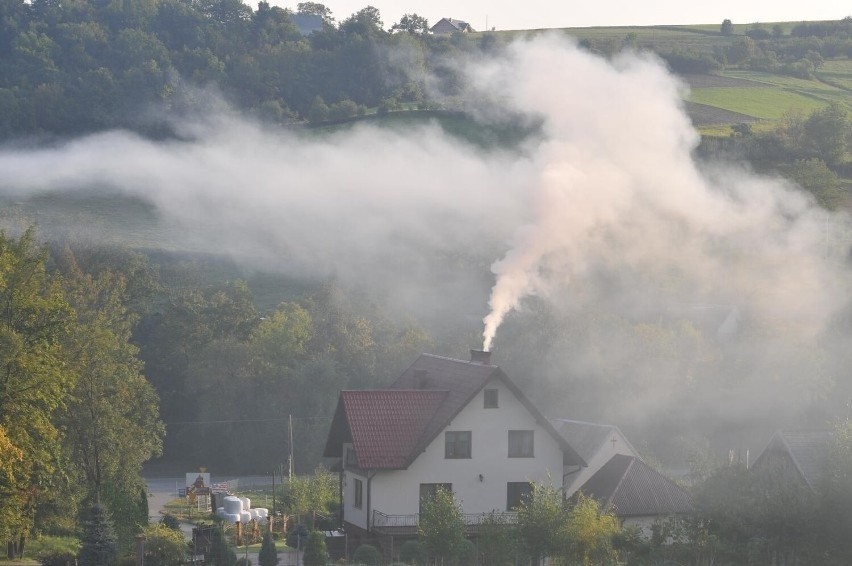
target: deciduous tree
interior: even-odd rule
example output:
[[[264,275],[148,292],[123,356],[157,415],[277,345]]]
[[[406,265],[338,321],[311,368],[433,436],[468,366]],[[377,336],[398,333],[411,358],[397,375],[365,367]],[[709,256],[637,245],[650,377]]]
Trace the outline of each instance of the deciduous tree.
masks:
[[[52,483],[59,472],[61,434],[55,425],[55,419],[74,385],[74,373],[67,371],[63,342],[72,324],[72,311],[62,293],[59,279],[49,274],[46,268],[47,251],[35,244],[35,233],[31,228],[16,240],[0,231],[0,434],[1,448],[14,464],[0,475],[0,540],[7,542],[8,554],[19,554],[33,523],[35,510],[44,488]]]
[[[453,561],[461,552],[464,539],[464,524],[462,508],[450,490],[440,488],[435,491],[434,495],[423,502],[418,529],[418,536],[423,543],[429,556],[440,561]]]

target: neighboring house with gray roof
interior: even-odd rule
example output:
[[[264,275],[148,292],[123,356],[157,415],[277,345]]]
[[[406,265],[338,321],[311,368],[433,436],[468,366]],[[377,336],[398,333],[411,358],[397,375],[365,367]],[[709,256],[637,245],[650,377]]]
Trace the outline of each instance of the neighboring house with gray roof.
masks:
[[[622,525],[638,527],[645,537],[651,537],[653,523],[670,516],[691,514],[695,509],[691,495],[673,481],[655,470],[636,457],[622,454],[616,454],[598,470],[577,491],[597,500],[603,509],[613,512],[619,519]]]
[[[564,466],[583,467],[585,462],[500,368],[490,363],[490,354],[473,350],[470,362],[423,353],[387,390],[341,391],[323,455],[342,459],[340,480],[342,521],[350,537],[364,539],[377,535],[415,536],[422,501],[440,487],[450,489],[463,507],[465,522],[473,529],[490,511],[507,512],[507,520],[512,520],[512,511],[530,491],[531,482],[559,483]]]
[[[550,418],[550,422],[560,434],[577,452],[583,460],[587,463],[587,467],[567,466],[563,471],[563,484],[566,497],[571,496],[576,491],[614,456],[620,454],[642,459],[617,426],[560,418]]]
[[[451,18],[443,18],[429,29],[434,34],[449,34],[459,32],[465,33],[470,32],[476,32],[469,23],[459,20]]]
[[[825,469],[826,461],[830,451],[833,431],[826,429],[816,430],[782,430],[775,433],[766,447],[751,466],[752,470],[780,472],[791,480],[803,482],[812,489],[816,489]]]

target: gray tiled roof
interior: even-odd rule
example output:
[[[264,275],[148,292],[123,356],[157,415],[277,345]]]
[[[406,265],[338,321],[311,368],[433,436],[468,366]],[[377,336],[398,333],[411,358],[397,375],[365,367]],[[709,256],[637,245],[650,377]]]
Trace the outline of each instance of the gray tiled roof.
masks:
[[[816,486],[825,468],[826,459],[829,453],[833,431],[826,429],[818,429],[816,430],[784,430],[776,432],[765,449],[756,459],[753,467],[760,467],[761,461],[773,452],[783,452],[789,455],[803,479],[811,488]]]
[[[612,425],[601,424],[560,418],[548,418],[552,425],[579,454],[587,462],[595,455],[603,444],[610,438],[613,432],[620,432],[618,428]]]
[[[684,489],[637,458],[620,454],[614,456],[580,488],[580,492],[599,501],[603,508],[612,510],[618,517],[645,516],[657,516],[689,513],[695,510],[691,495]]]

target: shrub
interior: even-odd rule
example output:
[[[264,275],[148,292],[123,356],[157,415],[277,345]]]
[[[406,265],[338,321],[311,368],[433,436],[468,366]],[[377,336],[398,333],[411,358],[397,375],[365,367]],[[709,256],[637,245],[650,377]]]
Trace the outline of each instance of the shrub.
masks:
[[[382,561],[382,556],[378,549],[374,546],[367,544],[362,544],[355,551],[352,558],[354,563],[363,564],[369,566],[379,566]]]
[[[308,538],[303,557],[303,562],[304,566],[326,566],[328,559],[328,555],[325,542],[325,537],[323,533],[319,531],[312,531]]]
[[[406,564],[415,565],[424,564],[426,559],[425,549],[421,543],[415,540],[409,540],[400,547],[399,554],[400,561]]]
[[[465,539],[461,544],[459,549],[458,560],[460,565],[472,565],[477,563],[477,550],[476,546],[472,541]]]
[[[275,566],[278,564],[279,560],[272,533],[268,531],[266,531],[263,536],[262,545],[258,558],[259,566]]]
[[[180,531],[180,521],[174,515],[170,514],[165,514],[159,523],[168,528],[173,530]]]

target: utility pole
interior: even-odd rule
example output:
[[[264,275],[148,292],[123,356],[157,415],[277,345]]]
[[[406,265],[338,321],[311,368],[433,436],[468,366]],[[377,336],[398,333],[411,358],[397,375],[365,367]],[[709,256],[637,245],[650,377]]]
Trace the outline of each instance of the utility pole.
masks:
[[[293,439],[292,418],[292,414],[288,414],[288,421],[289,439],[288,444],[289,448],[288,463],[288,481],[292,479],[293,471]]]

